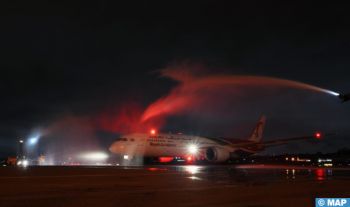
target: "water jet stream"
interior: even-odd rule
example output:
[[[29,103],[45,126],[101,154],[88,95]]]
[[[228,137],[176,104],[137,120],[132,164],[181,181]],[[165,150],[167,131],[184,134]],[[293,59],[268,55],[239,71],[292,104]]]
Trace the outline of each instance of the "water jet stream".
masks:
[[[142,123],[156,116],[173,114],[189,108],[198,106],[198,104],[204,104],[197,100],[203,100],[203,97],[210,96],[208,94],[208,90],[217,90],[217,93],[221,93],[224,86],[224,90],[231,90],[239,93],[240,86],[265,88],[283,87],[308,90],[317,92],[326,93],[335,96],[339,96],[339,93],[326,89],[309,84],[296,81],[272,77],[262,76],[227,75],[211,75],[196,77],[187,72],[170,69],[161,70],[163,76],[170,78],[179,82],[179,85],[174,88],[169,94],[157,100],[146,108],[141,118]],[[215,92],[212,99],[215,100]]]

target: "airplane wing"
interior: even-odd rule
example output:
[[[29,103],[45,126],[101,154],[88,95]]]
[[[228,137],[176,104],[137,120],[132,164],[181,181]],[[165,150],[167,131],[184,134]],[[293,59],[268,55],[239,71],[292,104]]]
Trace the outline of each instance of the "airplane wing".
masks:
[[[232,143],[229,145],[236,148],[251,147],[257,146],[260,147],[268,147],[282,145],[286,144],[290,142],[305,140],[309,140],[322,139],[323,137],[333,135],[331,134],[322,134],[318,132],[313,135],[296,137],[287,138],[277,139],[269,141],[261,142],[250,142],[240,143],[234,144],[236,143]]]

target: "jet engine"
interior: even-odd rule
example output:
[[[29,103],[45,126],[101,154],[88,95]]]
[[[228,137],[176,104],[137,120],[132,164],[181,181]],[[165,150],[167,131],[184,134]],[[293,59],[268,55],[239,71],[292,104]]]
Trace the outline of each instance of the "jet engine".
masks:
[[[207,161],[216,163],[223,162],[227,161],[230,157],[230,152],[224,149],[220,149],[216,147],[210,147],[205,150],[205,157]]]

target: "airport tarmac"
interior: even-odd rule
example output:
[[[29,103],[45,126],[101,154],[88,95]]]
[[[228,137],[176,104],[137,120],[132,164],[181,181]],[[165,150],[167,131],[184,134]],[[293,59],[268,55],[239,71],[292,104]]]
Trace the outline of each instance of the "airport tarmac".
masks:
[[[350,197],[350,168],[314,168],[290,166],[260,165],[227,165],[205,166],[158,166],[126,167],[80,166],[57,166],[17,168],[13,167],[0,167],[0,206],[101,206],[212,206],[234,206],[255,207],[278,206],[314,206],[314,197]]]

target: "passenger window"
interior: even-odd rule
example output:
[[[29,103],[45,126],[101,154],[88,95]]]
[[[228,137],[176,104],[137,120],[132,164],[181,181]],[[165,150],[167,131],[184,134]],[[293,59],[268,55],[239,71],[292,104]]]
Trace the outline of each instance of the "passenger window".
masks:
[[[134,138],[131,138],[130,141],[135,141]]]

